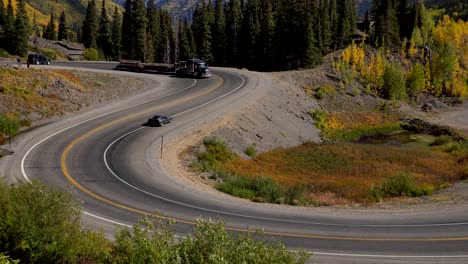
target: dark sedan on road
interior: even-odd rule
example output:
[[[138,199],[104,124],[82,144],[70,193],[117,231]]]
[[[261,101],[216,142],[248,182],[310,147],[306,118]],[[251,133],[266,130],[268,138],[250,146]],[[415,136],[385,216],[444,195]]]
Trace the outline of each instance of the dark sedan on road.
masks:
[[[172,121],[172,117],[163,116],[159,115],[157,115],[149,119],[148,120],[148,125],[153,126],[163,126],[164,124],[171,123]]]

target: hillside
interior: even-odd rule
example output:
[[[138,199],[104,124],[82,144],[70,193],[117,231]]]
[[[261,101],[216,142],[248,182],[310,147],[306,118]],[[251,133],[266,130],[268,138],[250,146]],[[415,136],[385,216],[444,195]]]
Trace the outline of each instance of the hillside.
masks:
[[[86,0],[27,0],[26,5],[27,11],[32,23],[34,16],[36,16],[36,20],[39,26],[44,26],[48,23],[50,18],[50,14],[53,13],[57,22],[63,10],[65,11],[66,17],[70,27],[74,29],[81,25],[84,18],[88,1]],[[109,15],[116,6],[122,9],[120,5],[117,4],[110,0],[107,0],[106,3]],[[13,7],[16,11],[17,0],[12,0]],[[100,8],[102,4],[102,0],[96,0],[97,6]],[[5,7],[7,6],[9,0],[3,0]]]

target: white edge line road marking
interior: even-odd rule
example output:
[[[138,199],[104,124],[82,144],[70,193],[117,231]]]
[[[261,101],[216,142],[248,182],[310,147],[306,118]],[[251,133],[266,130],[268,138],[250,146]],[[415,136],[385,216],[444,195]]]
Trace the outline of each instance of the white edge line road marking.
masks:
[[[322,255],[323,256],[336,256],[351,257],[355,257],[374,258],[372,257],[379,258],[401,258],[405,259],[412,258],[425,258],[423,259],[430,258],[468,258],[468,255],[458,255],[438,256],[421,256],[411,255],[407,256],[397,255],[380,255],[360,254],[356,254],[336,253],[316,252],[309,252],[311,253],[318,256]],[[295,252],[299,252],[297,251],[292,251]]]
[[[253,219],[264,220],[287,223],[306,224],[310,225],[333,226],[358,227],[383,227],[381,226],[390,227],[423,227],[446,226],[451,226],[464,225],[468,224],[464,222],[460,223],[425,224],[403,225],[388,225],[384,224],[378,225],[371,225],[357,224],[353,225],[345,224],[333,224],[317,222],[304,222],[300,221],[284,220],[271,218],[255,217],[247,215],[237,214],[220,211],[213,210],[195,206],[175,201],[144,190],[129,183],[124,180],[117,175],[110,167],[107,158],[107,154],[111,147],[118,142],[124,138],[145,128],[146,127],[142,127],[135,130],[129,132],[123,135],[112,142],[108,145],[104,152],[103,157],[104,163],[109,172],[117,179],[126,185],[138,191],[153,197],[172,203],[180,205],[186,207],[219,214],[234,216]],[[188,110],[184,112],[191,111]]]
[[[77,123],[56,132],[46,137],[35,144],[26,152],[21,161],[20,168],[21,166],[21,172],[24,179],[29,183],[31,183],[31,181],[26,173],[24,164],[27,157],[32,151],[34,149],[39,145],[51,138],[70,129],[80,125],[102,117],[106,116],[125,110],[152,102],[153,101],[162,99],[176,94],[192,88],[197,84],[197,81],[194,79],[191,85],[179,91],[170,94],[145,101],[141,103],[126,107],[122,108],[106,113],[97,116]],[[84,214],[112,223],[127,226],[129,226],[125,224],[116,222],[110,219],[103,218],[92,214],[85,211],[83,211]]]
[[[109,144],[105,151],[104,150],[103,158],[105,165],[110,173],[116,178],[123,183],[136,190],[159,199],[176,204],[184,206],[190,208],[197,209],[209,212],[240,217],[248,218],[253,219],[265,220],[289,223],[306,224],[314,225],[331,226],[365,227],[380,227],[384,226],[389,227],[425,227],[444,226],[448,226],[467,225],[468,222],[456,223],[430,224],[420,225],[422,224],[408,225],[350,225],[340,224],[316,223],[296,221],[291,221],[269,218],[254,217],[246,215],[236,214],[213,210],[182,203],[169,199],[160,196],[144,190],[132,185],[121,178],[111,169],[107,160],[107,153],[112,146],[122,139],[144,128],[142,127],[127,133]],[[173,115],[172,117],[176,117],[204,106],[219,100],[235,92],[241,88],[245,84],[245,79],[241,75],[237,75],[243,79],[242,83],[232,91],[198,106]]]
[[[126,107],[109,112],[77,123],[71,126],[65,128],[46,137],[35,144],[26,152],[21,161],[21,169],[22,175],[30,184],[31,182],[25,170],[24,165],[27,157],[32,151],[34,149],[39,145],[51,138],[72,128],[91,121],[108,115],[141,105],[170,96],[191,88],[195,86],[198,81],[194,80],[194,83],[190,86],[180,91],[158,98],[150,100],[131,106]],[[312,252],[313,254],[318,255],[339,256],[362,257],[377,257],[388,258],[392,257],[407,258],[464,258],[468,256],[403,256],[375,255],[342,254],[335,253]],[[83,211],[84,214],[110,223],[117,224],[123,226],[132,227],[129,225],[118,222],[105,218]],[[235,91],[235,89],[229,93],[222,96],[214,100],[213,100],[189,110],[173,115],[173,117],[178,116],[190,111],[194,110],[203,106],[226,96]],[[443,225],[456,225],[457,223],[451,224],[440,224]],[[243,77],[243,83],[239,88],[244,84],[245,80]],[[128,135],[136,131],[134,131],[127,134]],[[114,173],[110,170],[113,175]],[[467,224],[465,223],[459,223],[462,224]],[[108,166],[106,161],[107,168]]]

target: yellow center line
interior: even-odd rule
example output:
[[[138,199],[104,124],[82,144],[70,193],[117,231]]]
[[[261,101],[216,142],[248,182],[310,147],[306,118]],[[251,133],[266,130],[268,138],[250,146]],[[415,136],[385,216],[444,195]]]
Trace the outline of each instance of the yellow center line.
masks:
[[[174,221],[180,223],[192,225],[196,225],[196,222],[173,218],[134,208],[112,201],[94,193],[82,185],[72,177],[68,169],[66,162],[69,153],[73,147],[83,140],[92,135],[110,126],[129,119],[156,111],[156,110],[175,105],[191,100],[194,98],[210,93],[219,88],[225,81],[219,76],[213,75],[220,80],[215,86],[204,92],[191,96],[183,98],[154,107],[144,111],[133,114],[127,116],[102,125],[77,138],[68,145],[62,154],[61,159],[61,169],[66,178],[78,189],[88,195],[100,201],[121,209],[140,214],[152,216],[161,219]],[[350,237],[315,235],[307,235],[265,231],[261,233],[266,235],[303,238],[316,239],[341,240],[356,241],[412,241],[416,242],[433,241],[464,241],[468,240],[468,237],[440,238],[372,238]],[[241,232],[258,232],[255,230],[225,227],[227,230]]]

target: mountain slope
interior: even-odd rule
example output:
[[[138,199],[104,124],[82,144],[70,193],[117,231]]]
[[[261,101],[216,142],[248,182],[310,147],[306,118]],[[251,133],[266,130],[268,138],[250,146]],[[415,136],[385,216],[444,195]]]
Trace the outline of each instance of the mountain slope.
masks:
[[[49,21],[51,12],[53,13],[57,22],[63,10],[65,12],[67,21],[71,29],[81,25],[84,19],[88,0],[28,0],[26,3],[26,8],[32,24],[33,17],[36,16],[36,20],[39,26],[45,26]],[[121,6],[115,3],[111,0],[106,0],[106,6],[108,10],[108,14],[112,14],[115,7],[123,10]],[[102,5],[102,0],[96,0],[99,12]],[[17,0],[12,0],[13,7],[16,11]],[[7,6],[8,0],[3,0],[5,8]]]
[[[174,19],[183,18],[187,17],[190,21],[191,20],[196,4],[201,2],[203,0],[154,0],[158,7],[162,8],[169,11],[169,12],[173,18]],[[113,0],[114,2],[123,6],[125,2],[125,0]],[[149,0],[145,0],[146,3]]]

